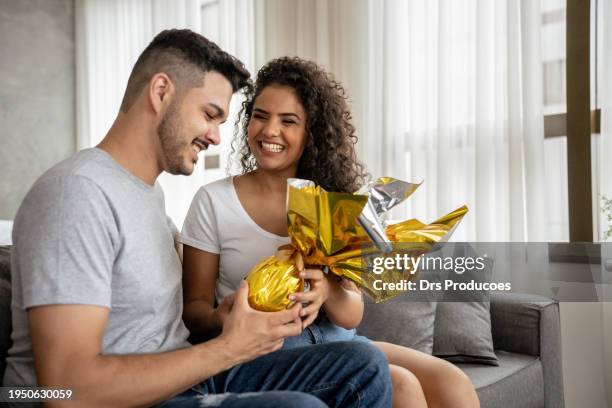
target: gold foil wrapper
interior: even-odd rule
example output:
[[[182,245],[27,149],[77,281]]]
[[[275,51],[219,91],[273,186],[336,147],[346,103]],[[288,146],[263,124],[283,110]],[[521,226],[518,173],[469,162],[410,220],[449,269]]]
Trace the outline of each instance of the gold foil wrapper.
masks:
[[[271,312],[283,310],[292,306],[294,302],[288,299],[288,295],[292,293],[303,291],[304,286],[304,282],[299,276],[299,271],[297,266],[293,259],[284,260],[280,260],[275,256],[270,256],[255,266],[245,278],[249,285],[249,294],[248,299],[251,306],[257,310]]]
[[[376,279],[390,284],[415,278],[417,271],[386,269],[380,274],[371,273],[372,260],[377,257],[390,257],[407,255],[416,257],[429,251],[437,242],[446,242],[467,211],[467,207],[463,206],[430,224],[425,224],[415,219],[408,220],[384,227],[380,215],[407,198],[419,185],[385,177],[369,186],[370,195],[328,192],[304,180],[290,179],[288,190],[288,231],[292,241],[290,246],[281,247],[276,255],[266,259],[254,267],[247,277],[250,287],[249,301],[252,307],[265,311],[281,310],[291,306],[288,295],[303,290],[304,284],[299,277],[299,271],[304,265],[328,267],[330,272],[354,282],[376,302],[387,300],[401,293],[397,290],[378,290],[373,286]],[[371,227],[363,228],[364,214],[369,211],[366,221]],[[387,245],[391,243],[400,243],[408,245]],[[381,245],[383,238],[387,244]]]
[[[427,225],[415,219],[412,219],[387,226],[386,233],[390,240],[396,242],[406,242],[432,244],[446,242],[463,217],[469,211],[465,205]]]
[[[353,242],[363,239],[363,230],[359,225],[357,220],[368,200],[367,196],[344,193],[330,193],[319,187],[312,187],[296,188],[289,184],[288,191],[288,210],[287,214],[288,222],[288,232],[293,244],[303,256],[306,264],[319,265],[325,265],[325,258],[337,253]]]

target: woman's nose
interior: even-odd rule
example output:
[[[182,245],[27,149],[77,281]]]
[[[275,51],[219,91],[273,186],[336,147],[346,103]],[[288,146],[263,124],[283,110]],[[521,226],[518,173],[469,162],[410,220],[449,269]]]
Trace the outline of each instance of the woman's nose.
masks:
[[[280,134],[280,123],[276,120],[269,120],[264,127],[262,131],[263,132],[264,136],[273,137],[278,137]]]

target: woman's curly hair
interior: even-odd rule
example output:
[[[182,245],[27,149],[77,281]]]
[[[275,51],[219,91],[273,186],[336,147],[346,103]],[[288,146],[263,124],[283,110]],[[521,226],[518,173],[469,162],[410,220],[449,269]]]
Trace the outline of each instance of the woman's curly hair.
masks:
[[[346,93],[342,85],[315,63],[295,57],[282,57],[268,62],[258,73],[254,88],[247,93],[238,122],[242,124],[242,130],[237,130],[232,146],[232,156],[237,156],[243,174],[256,169],[257,164],[247,142],[247,129],[252,113],[255,101],[264,88],[272,84],[276,84],[291,87],[296,93],[306,113],[306,146],[298,164],[297,177],[311,180],[328,191],[343,192],[354,192],[367,181],[368,175],[363,164],[358,161],[354,146],[357,141],[350,111],[348,107]]]

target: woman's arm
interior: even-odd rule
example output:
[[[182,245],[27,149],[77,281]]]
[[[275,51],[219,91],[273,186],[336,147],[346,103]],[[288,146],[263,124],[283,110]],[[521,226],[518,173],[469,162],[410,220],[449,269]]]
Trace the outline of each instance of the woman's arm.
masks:
[[[184,245],[183,254],[183,321],[191,333],[192,341],[200,342],[218,336],[221,332],[224,312],[228,311],[231,301],[224,300],[218,309],[214,309],[216,281],[218,277],[218,271],[219,255],[197,249],[188,245]]]
[[[330,321],[336,325],[348,329],[356,328],[362,320],[364,307],[360,291],[354,283],[346,280],[338,281],[335,275],[327,273],[326,277],[330,284],[330,294],[324,305],[325,310]]]

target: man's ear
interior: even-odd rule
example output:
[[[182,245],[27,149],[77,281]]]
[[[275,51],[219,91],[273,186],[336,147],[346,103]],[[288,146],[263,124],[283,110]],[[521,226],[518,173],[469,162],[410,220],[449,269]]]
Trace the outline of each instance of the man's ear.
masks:
[[[175,94],[175,89],[174,85],[166,73],[158,73],[153,76],[149,82],[148,95],[153,111],[158,114],[167,108]]]

